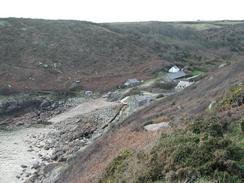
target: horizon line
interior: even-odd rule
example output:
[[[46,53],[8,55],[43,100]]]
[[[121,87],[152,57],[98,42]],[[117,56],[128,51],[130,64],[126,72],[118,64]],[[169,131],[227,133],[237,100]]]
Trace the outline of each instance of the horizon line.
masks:
[[[244,21],[244,19],[212,19],[214,20],[205,19],[187,20],[141,20],[135,21],[137,20],[127,21],[94,21],[88,20],[76,19],[54,18],[46,18],[28,17],[14,17],[8,16],[10,17],[0,17],[0,19],[24,19],[41,20],[58,21],[78,21],[83,22],[100,23],[135,23],[152,22],[161,22],[165,23],[182,22],[221,22],[228,21],[233,22]]]

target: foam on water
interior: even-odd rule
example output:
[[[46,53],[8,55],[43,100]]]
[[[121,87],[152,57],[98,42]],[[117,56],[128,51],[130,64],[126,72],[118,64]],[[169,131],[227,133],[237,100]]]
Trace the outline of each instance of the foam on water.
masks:
[[[18,179],[15,177],[18,175],[23,171],[23,169],[20,165],[27,165],[28,167],[25,171],[30,173],[34,171],[32,169],[31,171],[31,166],[35,161],[39,160],[38,153],[33,151],[32,153],[28,151],[29,147],[28,143],[25,142],[29,140],[29,136],[32,134],[42,133],[48,129],[41,128],[37,128],[31,127],[33,128],[24,128],[17,130],[12,131],[8,131],[0,130],[0,183],[15,183],[24,182],[22,181],[26,178],[25,177]]]

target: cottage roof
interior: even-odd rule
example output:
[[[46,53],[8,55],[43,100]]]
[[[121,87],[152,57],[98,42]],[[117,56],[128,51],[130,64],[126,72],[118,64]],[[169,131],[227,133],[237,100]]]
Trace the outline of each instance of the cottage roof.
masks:
[[[178,69],[179,69],[179,67],[175,65],[171,68]]]
[[[185,72],[183,71],[177,71],[179,72],[172,73],[168,73],[167,76],[170,80],[173,80],[184,77],[185,76],[186,76]]]

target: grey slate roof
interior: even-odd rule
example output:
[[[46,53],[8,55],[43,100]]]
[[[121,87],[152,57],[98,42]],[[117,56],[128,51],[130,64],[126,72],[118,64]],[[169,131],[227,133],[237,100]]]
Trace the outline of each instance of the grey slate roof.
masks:
[[[180,72],[172,73],[168,73],[167,75],[168,79],[173,80],[181,78],[187,75],[185,73],[184,71],[178,71]]]

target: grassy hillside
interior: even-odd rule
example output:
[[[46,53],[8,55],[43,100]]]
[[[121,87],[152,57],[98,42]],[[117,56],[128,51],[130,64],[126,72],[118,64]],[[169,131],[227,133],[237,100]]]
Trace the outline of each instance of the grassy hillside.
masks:
[[[103,177],[100,181],[101,183],[116,182],[190,182],[201,182],[240,183],[244,181],[244,127],[243,110],[235,113],[233,111],[244,103],[243,97],[244,95],[244,86],[234,86],[218,103],[213,111],[209,112],[205,112],[199,116],[184,122],[186,123],[185,129],[176,129],[168,134],[163,133],[157,143],[153,146],[151,150],[135,152],[135,151],[128,149],[123,150],[108,166],[105,171]]]
[[[167,69],[170,65],[175,64],[188,67],[190,69],[210,70],[224,62],[229,62],[233,56],[238,55],[243,52],[243,22],[231,22],[227,21],[219,22],[152,22],[97,24],[89,22],[74,21],[68,20],[46,20],[24,19],[8,18],[10,19],[0,19],[0,88],[2,92],[38,90],[51,90],[88,89],[104,91],[115,87],[122,83],[126,79],[134,77],[141,79],[147,78],[160,69]]]
[[[138,45],[144,47],[146,47],[162,59],[168,60],[177,64],[192,67],[196,66],[207,69],[212,68],[216,65],[230,58],[235,53],[243,52],[243,22],[231,22],[221,21],[219,22],[152,22],[105,24],[104,26],[112,30],[123,34]]]
[[[128,40],[116,33],[102,27],[100,25],[87,22],[71,21],[55,21],[24,19],[0,19],[0,73],[1,77],[0,81],[1,89],[9,85],[17,89],[51,90],[68,89],[77,80],[81,81],[81,87],[88,89],[104,89],[115,86],[115,83],[120,82],[133,75],[141,75],[145,77],[156,68],[160,67],[161,62],[148,51],[132,43]],[[112,81],[107,81],[109,77]]]

